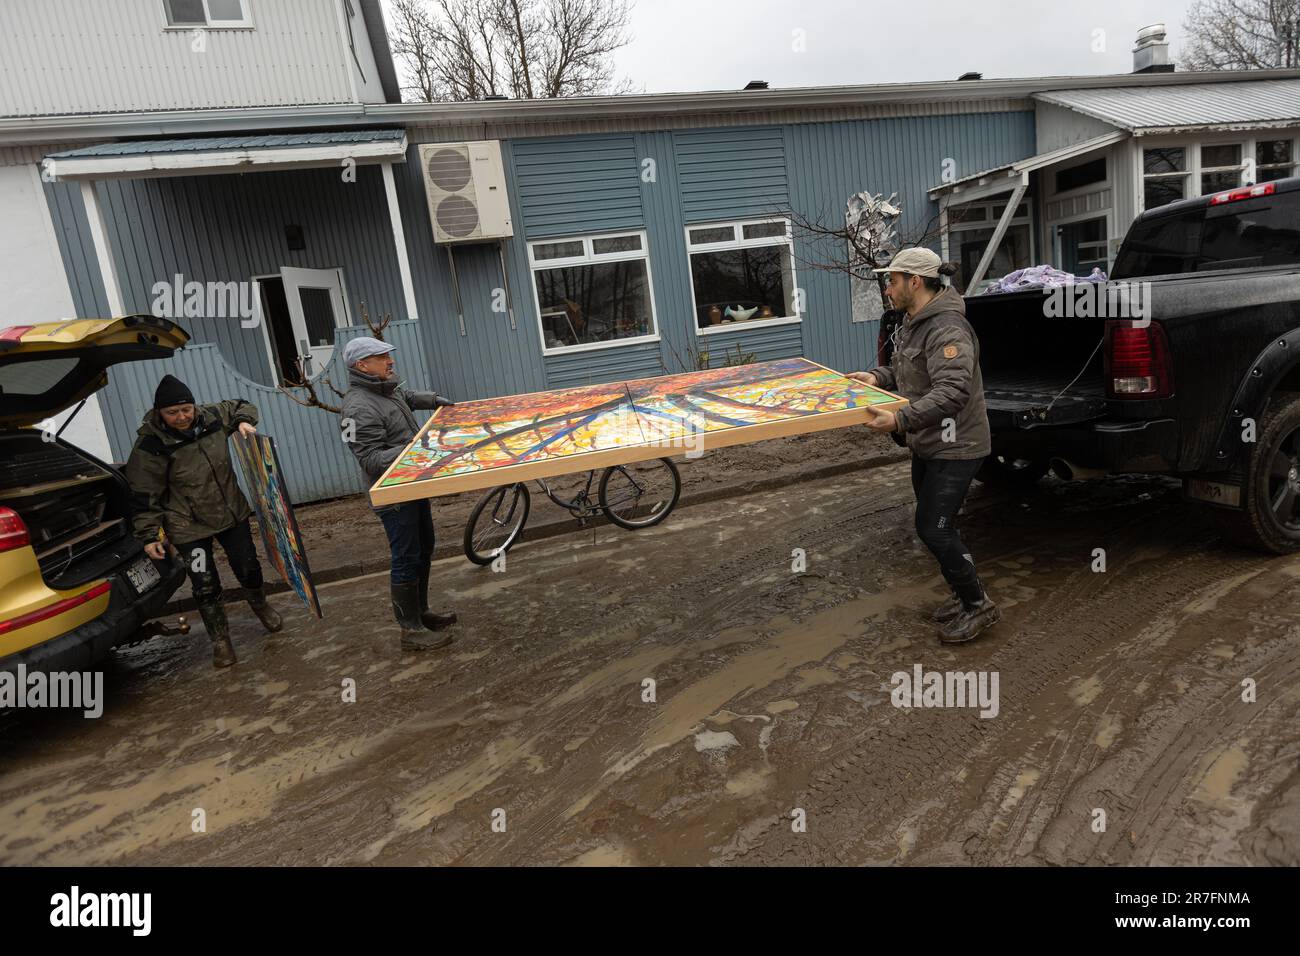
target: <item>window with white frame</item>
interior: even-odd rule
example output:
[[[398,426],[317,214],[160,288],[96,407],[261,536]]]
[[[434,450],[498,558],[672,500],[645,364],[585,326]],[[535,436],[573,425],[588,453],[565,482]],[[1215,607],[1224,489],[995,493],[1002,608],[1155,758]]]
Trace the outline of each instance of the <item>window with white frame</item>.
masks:
[[[1295,141],[1288,139],[1281,140],[1260,140],[1256,142],[1256,151],[1255,182],[1263,182],[1286,178],[1295,174]]]
[[[959,265],[959,274],[953,277],[953,284],[964,294],[966,278],[974,273],[1008,203],[1003,202],[972,202],[948,207],[947,216],[950,259]],[[1032,229],[1028,200],[1022,200],[1015,211],[1002,240],[986,273],[987,279],[992,280],[1033,264]]]
[[[1200,196],[1231,189],[1242,185],[1242,178],[1246,168],[1243,155],[1243,145],[1238,143],[1201,144],[1200,151],[1201,183]]]
[[[703,332],[716,331],[741,323],[800,319],[796,305],[792,245],[789,223],[782,218],[693,225],[687,228],[687,244],[697,328]]]
[[[1284,178],[1294,175],[1297,165],[1295,139],[1278,137],[1274,134],[1231,142],[1191,142],[1150,147],[1143,150],[1144,208],[1149,209],[1183,199],[1225,191],[1247,184]]]
[[[645,233],[621,234],[530,242],[529,255],[544,348],[547,353],[649,339],[657,335]]]
[[[1144,197],[1144,208],[1149,209],[1187,198],[1190,173],[1188,158],[1188,147],[1152,147],[1143,151]]]
[[[251,26],[251,20],[248,9],[248,0],[163,0],[168,27],[238,27]]]

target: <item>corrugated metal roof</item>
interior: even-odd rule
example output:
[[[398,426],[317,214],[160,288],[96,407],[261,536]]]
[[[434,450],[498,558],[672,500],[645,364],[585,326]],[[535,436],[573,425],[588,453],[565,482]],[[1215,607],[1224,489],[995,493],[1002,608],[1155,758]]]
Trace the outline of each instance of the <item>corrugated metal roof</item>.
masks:
[[[1034,94],[1034,98],[1069,108],[1128,130],[1149,131],[1300,122],[1300,78],[1249,80],[1236,83],[1195,83],[1178,86],[1144,87],[1122,86],[1103,88],[1048,91]]]
[[[406,133],[401,129],[366,131],[333,131],[217,137],[202,137],[166,140],[147,140],[100,144],[55,154],[49,157],[56,159],[79,159],[113,156],[135,156],[195,152],[199,153],[238,150],[276,149],[400,141]]]

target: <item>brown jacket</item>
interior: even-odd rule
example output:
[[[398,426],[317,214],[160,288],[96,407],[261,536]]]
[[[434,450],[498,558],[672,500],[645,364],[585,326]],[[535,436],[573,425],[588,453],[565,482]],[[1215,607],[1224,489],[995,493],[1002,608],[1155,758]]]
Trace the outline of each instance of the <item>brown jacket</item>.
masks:
[[[941,291],[900,329],[891,365],[871,369],[881,387],[906,397],[910,403],[896,412],[899,430],[915,455],[925,459],[979,459],[991,453],[990,431],[979,363],[979,341],[965,318],[965,302],[950,285]]]

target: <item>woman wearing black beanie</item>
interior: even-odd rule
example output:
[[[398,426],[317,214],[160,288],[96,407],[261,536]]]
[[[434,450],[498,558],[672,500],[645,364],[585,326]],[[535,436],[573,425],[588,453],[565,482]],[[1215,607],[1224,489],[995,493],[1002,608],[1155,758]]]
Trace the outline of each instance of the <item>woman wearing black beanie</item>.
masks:
[[[198,406],[189,387],[169,373],[157,385],[153,408],[145,416],[125,469],[134,497],[133,530],[151,558],[163,560],[170,542],[186,564],[197,606],[212,642],[214,666],[220,668],[236,663],[225,611],[220,603],[221,585],[213,557],[213,540],[219,541],[240,583],[249,593],[249,605],[269,633],[282,629],[281,616],[270,606],[263,589],[263,576],[253,543],[249,521],[251,509],[238,485],[230,459],[228,436],[238,431],[245,435],[256,434],[257,407],[240,399]]]

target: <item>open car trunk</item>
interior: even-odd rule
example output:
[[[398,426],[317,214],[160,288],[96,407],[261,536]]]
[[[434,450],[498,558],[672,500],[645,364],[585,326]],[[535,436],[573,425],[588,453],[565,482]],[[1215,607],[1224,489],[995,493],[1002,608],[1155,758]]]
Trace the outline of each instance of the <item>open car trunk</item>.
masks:
[[[1041,289],[966,298],[967,316],[979,339],[981,365],[990,424],[994,432],[1085,422],[1106,416],[1103,345],[1104,320],[1099,318],[1063,318],[1046,315],[1046,299]]]
[[[122,473],[54,436],[31,427],[90,395],[107,381],[107,370],[117,363],[169,357],[189,339],[184,330],[169,321],[149,316],[128,316],[111,319],[75,319],[68,322],[8,327],[0,330],[0,506],[15,511],[26,527],[43,579],[50,589],[66,590],[103,576],[140,551],[131,534],[131,494]]]
[[[69,589],[102,576],[136,549],[130,537],[129,491],[119,472],[101,465],[81,452],[60,442],[46,442],[39,432],[25,431],[0,434],[0,504],[16,511],[26,525],[44,582],[52,589]]]

